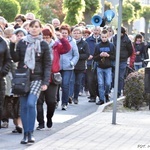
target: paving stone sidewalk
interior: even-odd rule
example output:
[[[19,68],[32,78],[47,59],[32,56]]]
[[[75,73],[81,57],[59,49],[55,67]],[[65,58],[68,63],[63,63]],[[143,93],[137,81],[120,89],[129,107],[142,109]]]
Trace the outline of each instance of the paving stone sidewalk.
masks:
[[[150,150],[150,111],[123,112],[121,113],[118,112],[116,116],[116,125],[112,125],[112,112],[102,112],[102,111],[106,105],[104,103],[104,105],[99,107],[99,108],[96,112],[77,122],[54,134],[41,141],[36,143],[31,146],[27,147],[26,150]]]

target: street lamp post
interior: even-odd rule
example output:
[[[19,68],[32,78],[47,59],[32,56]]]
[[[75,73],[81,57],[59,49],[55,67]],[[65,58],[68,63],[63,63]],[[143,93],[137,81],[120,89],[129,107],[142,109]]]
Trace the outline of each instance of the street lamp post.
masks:
[[[102,17],[104,15],[105,7],[105,0],[100,0],[101,4],[102,4]],[[103,2],[101,2],[101,1],[102,1]]]
[[[118,24],[117,37],[117,41],[116,54],[116,58],[115,73],[115,79],[114,90],[114,94],[113,107],[112,122],[112,124],[116,124],[116,118],[117,104],[117,100],[118,88],[118,84],[119,70],[120,54],[120,48],[121,34],[121,30],[122,14],[122,1],[124,0],[119,0],[119,7],[118,20]]]

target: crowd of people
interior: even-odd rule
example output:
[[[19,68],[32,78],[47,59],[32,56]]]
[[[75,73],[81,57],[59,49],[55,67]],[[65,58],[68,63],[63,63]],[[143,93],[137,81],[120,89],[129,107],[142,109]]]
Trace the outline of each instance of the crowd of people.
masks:
[[[46,124],[48,128],[51,128],[53,124],[52,119],[55,111],[58,107],[59,103],[61,103],[61,109],[66,111],[70,104],[74,103],[75,105],[80,104],[80,97],[85,91],[89,103],[96,103],[96,105],[101,105],[110,101],[110,93],[114,86],[116,49],[117,41],[117,35],[115,30],[110,26],[104,26],[103,28],[99,26],[94,26],[91,28],[86,27],[85,21],[71,27],[67,24],[61,24],[60,20],[56,18],[52,20],[51,24],[47,23],[43,24],[37,19],[33,13],[27,13],[26,15],[20,14],[16,15],[13,23],[8,23],[4,17],[0,16],[0,91],[1,95],[0,100],[0,128],[7,128],[9,124],[9,120],[10,116],[7,115],[6,107],[9,99],[13,101],[15,112],[13,116],[10,117],[14,120],[15,129],[11,132],[16,133],[24,133],[23,139],[21,140],[20,144],[34,143],[35,141],[34,134],[35,122],[36,118],[38,122],[37,130],[41,130],[45,128],[43,105],[45,101],[47,106],[47,110],[46,114],[47,122]],[[122,95],[126,70],[127,67],[137,70],[145,66],[144,59],[147,59],[147,50],[148,46],[144,42],[144,36],[139,33],[134,37],[127,34],[127,30],[121,26],[120,62],[119,65],[118,90],[118,98]],[[31,82],[30,91],[25,95],[16,95],[12,93],[11,81],[13,78],[13,73],[16,68],[30,68]],[[62,80],[60,84],[54,83],[52,76],[56,73],[60,73]]]

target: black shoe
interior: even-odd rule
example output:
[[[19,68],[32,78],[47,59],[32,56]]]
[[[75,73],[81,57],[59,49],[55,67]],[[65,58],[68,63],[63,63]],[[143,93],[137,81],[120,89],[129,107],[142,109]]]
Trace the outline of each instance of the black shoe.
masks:
[[[22,128],[18,126],[16,126],[16,129],[18,133],[22,133]]]
[[[52,124],[52,119],[48,119],[47,123],[47,127],[50,128],[51,128],[53,123]]]
[[[11,132],[14,133],[18,133],[17,129],[15,129]]]
[[[33,135],[33,132],[28,132],[28,143],[34,143],[35,141],[35,139]]]
[[[105,103],[103,102],[105,101],[101,100],[97,102],[96,105],[101,105]]]
[[[106,102],[109,102],[110,101],[109,96],[110,95],[105,95]]]
[[[28,132],[24,133],[24,136],[20,143],[23,144],[27,144],[28,142],[28,133],[26,133]]]
[[[45,129],[44,125],[40,125],[35,129],[38,130],[44,130]]]
[[[72,97],[69,97],[69,101],[68,99],[69,104],[72,104]]]
[[[117,99],[118,98],[122,95],[118,93],[117,95]]]
[[[88,102],[96,102],[96,99],[95,98],[91,98]]]

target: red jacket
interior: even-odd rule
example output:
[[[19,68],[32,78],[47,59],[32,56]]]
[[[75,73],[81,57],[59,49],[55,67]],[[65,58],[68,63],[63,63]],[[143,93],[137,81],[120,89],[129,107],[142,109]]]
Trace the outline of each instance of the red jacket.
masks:
[[[71,50],[71,47],[68,40],[64,38],[62,38],[59,43],[57,40],[53,46],[53,56],[52,67],[51,71],[52,73],[56,73],[60,71],[60,55],[62,54],[64,54],[70,51],[68,50]]]
[[[135,49],[132,43],[133,51],[131,57],[130,55],[130,59],[129,66],[132,68],[134,68],[135,57],[136,57],[135,53]]]

